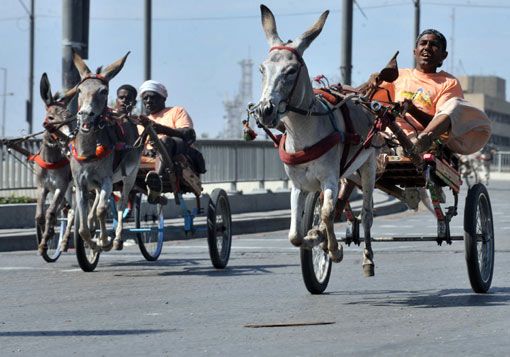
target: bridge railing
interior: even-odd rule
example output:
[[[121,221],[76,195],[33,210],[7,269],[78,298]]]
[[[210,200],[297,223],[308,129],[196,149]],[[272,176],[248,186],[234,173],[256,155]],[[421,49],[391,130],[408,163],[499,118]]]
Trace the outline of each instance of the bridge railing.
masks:
[[[510,172],[510,151],[498,151],[491,165],[491,170],[494,172]]]
[[[259,186],[263,189],[265,181],[284,181],[285,186],[288,180],[277,152],[271,141],[254,141],[205,139],[196,141],[196,147],[201,151],[205,158],[207,171],[202,177],[202,182],[206,184],[215,183],[230,183],[231,191],[237,191],[237,183],[242,182],[259,182]],[[0,190],[16,190],[33,189],[36,185],[32,164],[27,162],[24,156],[14,151],[8,152],[6,147],[0,144]],[[40,138],[23,142],[23,147],[33,153],[37,152],[41,142]]]

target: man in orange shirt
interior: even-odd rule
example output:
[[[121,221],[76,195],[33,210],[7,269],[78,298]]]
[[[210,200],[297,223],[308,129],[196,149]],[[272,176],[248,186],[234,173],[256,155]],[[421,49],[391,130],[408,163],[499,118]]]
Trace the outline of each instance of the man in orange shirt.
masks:
[[[140,116],[140,122],[145,125],[151,122],[160,139],[172,158],[176,155],[189,153],[189,147],[196,139],[193,123],[191,118],[184,108],[178,106],[170,107],[166,107],[165,104],[168,94],[164,85],[154,80],[148,80],[143,83],[139,89],[141,98],[145,109],[148,116]],[[149,200],[153,201],[160,196],[162,189],[162,185],[161,178],[167,168],[158,155],[155,159],[143,159],[142,164],[153,162],[155,166],[155,171],[150,171],[146,177],[146,183],[149,190]],[[152,149],[149,144],[146,146],[149,151]]]
[[[408,115],[403,118],[398,118],[397,122],[402,129],[415,143],[414,151],[419,154],[429,149],[434,140],[441,138],[451,150],[459,153],[474,152],[483,147],[490,137],[491,131],[489,118],[483,112],[477,109],[463,99],[463,91],[457,79],[447,72],[438,70],[442,65],[448,54],[446,50],[447,44],[445,37],[437,30],[429,29],[422,32],[417,38],[414,53],[416,64],[415,69],[400,69],[398,78],[392,83],[383,83],[380,87],[386,89],[377,92],[374,98],[383,101],[388,100],[398,102],[408,101],[409,105]],[[386,98],[389,92],[390,98]]]

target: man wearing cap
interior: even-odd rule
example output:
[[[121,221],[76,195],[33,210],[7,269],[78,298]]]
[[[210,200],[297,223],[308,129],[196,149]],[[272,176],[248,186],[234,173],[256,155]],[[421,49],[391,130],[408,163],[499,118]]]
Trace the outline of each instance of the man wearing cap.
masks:
[[[143,83],[139,90],[143,105],[148,116],[140,115],[140,121],[142,125],[146,125],[151,122],[161,141],[166,148],[170,156],[173,157],[178,154],[187,153],[189,146],[195,141],[196,137],[191,118],[184,108],[178,106],[170,107],[166,107],[165,104],[168,94],[164,85],[154,80],[148,80]],[[156,201],[160,196],[162,189],[161,177],[164,173],[166,168],[163,161],[158,157],[144,157],[142,160],[142,166],[155,165],[155,171],[150,171],[146,177],[146,183],[149,190],[149,201]],[[152,149],[151,144],[147,144],[146,148],[149,153]]]
[[[416,68],[400,69],[398,78],[392,83],[383,83],[380,87],[384,89],[377,92],[374,98],[382,101],[409,102],[408,114],[403,118],[397,118],[397,123],[415,144],[414,151],[418,154],[428,150],[436,139],[442,140],[452,151],[462,154],[469,154],[477,151],[485,145],[491,136],[491,128],[490,121],[484,113],[463,99],[463,91],[457,79],[452,75],[444,71],[437,71],[449,54],[446,50],[447,44],[446,38],[439,31],[432,29],[426,29],[417,38],[414,50],[414,55],[416,62]]]

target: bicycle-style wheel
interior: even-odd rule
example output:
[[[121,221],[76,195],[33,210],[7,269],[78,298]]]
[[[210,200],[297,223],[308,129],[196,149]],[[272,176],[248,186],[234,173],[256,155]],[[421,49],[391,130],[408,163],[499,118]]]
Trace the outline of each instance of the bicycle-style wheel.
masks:
[[[324,292],[328,285],[331,273],[332,263],[328,254],[319,245],[310,249],[301,248],[300,252],[302,276],[306,287],[309,292],[313,294],[320,294]],[[319,192],[311,192],[306,196],[304,213],[302,222],[303,226],[302,232],[305,234],[312,228],[318,228],[320,221],[320,215],[321,205]]]
[[[164,240],[164,223],[163,206],[159,204],[149,204],[145,195],[140,193],[136,195],[135,206],[135,229],[129,230],[136,233],[139,249],[146,260],[151,261],[156,261],[161,254]]]
[[[228,197],[225,191],[221,189],[214,189],[210,196],[207,214],[207,227],[209,252],[211,261],[214,267],[218,269],[223,269],[227,266],[231,250],[232,234],[232,229],[231,212]]]
[[[488,193],[484,185],[479,183],[475,185],[469,190],[467,195],[464,216],[464,230],[465,252],[469,278],[473,290],[478,293],[486,293],[490,288],[493,276],[495,247],[494,246],[494,235],[492,211]]]

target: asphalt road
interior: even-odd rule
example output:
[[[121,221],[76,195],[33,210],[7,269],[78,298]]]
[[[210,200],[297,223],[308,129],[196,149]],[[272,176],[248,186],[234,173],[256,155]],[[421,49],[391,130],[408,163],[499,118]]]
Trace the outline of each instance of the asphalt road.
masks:
[[[153,263],[144,261],[136,246],[127,247],[123,252],[103,254],[95,273],[82,273],[73,255],[68,253],[55,264],[46,264],[32,252],[0,253],[0,355],[35,356],[103,355],[108,356],[281,356],[398,355],[507,356],[510,348],[510,241],[507,236],[510,231],[510,184],[493,181],[490,186],[496,238],[496,262],[491,293],[482,295],[472,293],[467,276],[462,240],[440,248],[433,242],[374,242],[376,273],[374,278],[363,278],[361,266],[361,248],[346,247],[344,261],[334,266],[330,282],[325,294],[314,297],[308,293],[302,281],[298,250],[287,243],[285,231],[238,236],[234,237],[231,259],[226,270],[217,272],[210,265],[206,240],[166,242],[160,261]],[[424,210],[375,218],[373,236],[384,236],[410,234],[431,235],[435,233],[434,219]],[[460,214],[452,223],[452,234],[462,234],[463,195],[460,200]],[[299,326],[250,328],[246,325],[281,324],[303,324]],[[344,228],[340,224],[336,228],[340,234]]]

